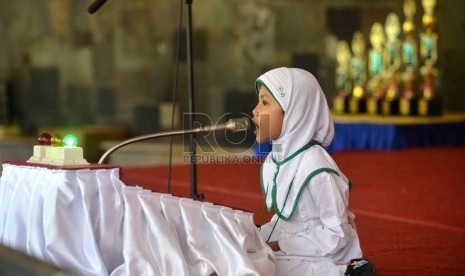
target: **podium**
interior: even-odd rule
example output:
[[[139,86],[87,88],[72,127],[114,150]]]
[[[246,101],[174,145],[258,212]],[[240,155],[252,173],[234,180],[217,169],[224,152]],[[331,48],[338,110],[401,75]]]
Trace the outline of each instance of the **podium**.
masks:
[[[125,185],[120,179],[121,168],[108,165],[68,166],[69,167],[40,165],[23,162],[5,162],[3,166],[3,171],[0,181],[0,243],[61,268],[85,275],[208,275],[214,274],[223,275],[274,275],[273,253],[261,237],[253,221],[253,214],[228,207],[150,191],[139,187]]]

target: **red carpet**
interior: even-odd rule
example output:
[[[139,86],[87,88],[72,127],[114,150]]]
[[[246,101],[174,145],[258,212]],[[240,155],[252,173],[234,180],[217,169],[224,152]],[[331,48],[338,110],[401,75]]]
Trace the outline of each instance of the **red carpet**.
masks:
[[[386,152],[364,151],[341,152],[332,154],[341,169],[353,182],[349,207],[358,215],[356,221],[365,257],[371,259],[377,266],[379,275],[463,275],[465,271],[465,183],[462,179],[465,172],[465,147],[451,148],[409,149]],[[256,223],[259,222],[263,201],[259,184],[259,165],[241,164],[237,165],[199,164],[197,168],[198,192],[205,195],[205,200],[225,205],[234,206],[253,211]],[[138,185],[156,191],[166,192],[168,171],[167,167],[153,167],[149,168],[123,168],[123,181],[129,185]],[[173,166],[171,194],[190,196],[189,166]],[[272,215],[266,214],[267,219]]]

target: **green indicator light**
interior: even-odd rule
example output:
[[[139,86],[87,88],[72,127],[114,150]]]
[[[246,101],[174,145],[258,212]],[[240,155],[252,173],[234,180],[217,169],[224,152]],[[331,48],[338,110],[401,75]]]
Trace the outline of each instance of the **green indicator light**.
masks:
[[[76,136],[72,134],[68,134],[64,136],[63,141],[63,146],[68,147],[76,147],[78,144],[78,140]]]

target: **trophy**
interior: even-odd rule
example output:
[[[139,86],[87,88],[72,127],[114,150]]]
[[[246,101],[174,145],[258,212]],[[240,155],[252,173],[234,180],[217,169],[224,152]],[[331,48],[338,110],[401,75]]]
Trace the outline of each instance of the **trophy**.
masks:
[[[384,64],[383,57],[383,50],[385,39],[384,29],[382,23],[377,22],[372,25],[370,36],[370,41],[372,46],[368,54],[368,64],[369,80],[367,86],[369,94],[367,100],[367,113],[372,114],[378,114],[380,111],[380,106],[381,100],[384,96],[384,87],[383,68]]]
[[[398,75],[401,64],[401,44],[398,37],[400,33],[401,29],[398,17],[394,12],[387,15],[385,26],[386,42],[384,49],[384,71],[386,83],[386,92],[381,104],[381,113],[385,115],[393,115],[398,113],[399,105],[399,79]]]
[[[421,88],[421,96],[418,102],[418,115],[441,115],[441,103],[440,98],[435,95],[435,84],[438,73],[436,66],[438,57],[437,54],[437,43],[438,37],[434,30],[436,23],[436,19],[434,15],[434,8],[436,4],[436,0],[422,0],[423,9],[425,13],[422,18],[422,21],[424,29],[420,36],[420,54],[422,65],[420,71],[423,81]]]
[[[350,70],[351,52],[349,46],[347,42],[340,40],[337,45],[337,54],[336,54],[338,65],[336,69],[335,83],[336,83],[337,94],[333,101],[333,108],[334,112],[339,113],[346,113],[348,110],[348,98],[350,94],[351,88]]]
[[[360,113],[365,112],[366,108],[365,93],[366,95],[365,88],[367,75],[366,68],[366,64],[365,51],[366,45],[364,37],[362,32],[358,31],[354,33],[351,44],[353,56],[352,57],[350,67],[350,71],[351,79],[353,84],[353,88],[349,102],[349,113]]]
[[[417,106],[415,86],[418,63],[417,58],[417,43],[415,39],[415,28],[414,17],[416,10],[416,5],[414,0],[405,0],[403,8],[406,19],[403,24],[403,29],[405,36],[402,46],[402,70],[403,92],[399,104],[399,112],[403,115],[413,115],[417,113]]]

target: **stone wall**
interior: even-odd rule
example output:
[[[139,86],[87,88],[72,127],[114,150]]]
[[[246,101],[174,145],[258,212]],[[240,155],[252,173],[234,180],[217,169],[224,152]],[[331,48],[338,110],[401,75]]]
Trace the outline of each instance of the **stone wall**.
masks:
[[[132,134],[161,128],[159,121],[168,115],[159,113],[159,104],[171,101],[175,79],[176,41],[181,5],[185,22],[185,1],[128,0],[110,0],[96,13],[91,15],[85,10],[93,1],[75,0],[0,0],[0,79],[10,87],[10,98],[14,98],[14,115],[9,121],[20,123],[25,132],[56,125],[105,124],[124,125]],[[301,66],[317,75],[328,98],[334,95],[333,73],[335,64],[334,41],[359,27],[367,36],[369,28],[374,21],[383,21],[389,11],[398,12],[402,18],[402,1],[335,0],[317,1],[291,0],[239,0],[231,1],[204,0],[192,2],[192,10],[194,57],[195,111],[211,115],[213,120],[222,116],[225,110],[232,109],[224,101],[226,93],[253,93],[254,79],[266,70],[278,66]],[[463,40],[457,39],[464,28],[465,20],[460,11],[464,4],[459,0],[438,1],[437,12],[439,21],[441,85],[446,110],[465,111],[465,99],[462,95],[465,82],[462,76],[465,69]],[[185,50],[181,50],[176,99],[181,113],[187,111],[187,79]],[[142,118],[153,118],[154,124],[141,126],[136,120]],[[328,16],[329,11],[343,11],[336,21]],[[417,13],[421,13],[420,1]],[[241,106],[237,106],[238,111],[243,111]]]

